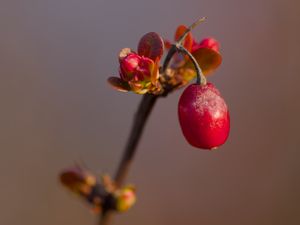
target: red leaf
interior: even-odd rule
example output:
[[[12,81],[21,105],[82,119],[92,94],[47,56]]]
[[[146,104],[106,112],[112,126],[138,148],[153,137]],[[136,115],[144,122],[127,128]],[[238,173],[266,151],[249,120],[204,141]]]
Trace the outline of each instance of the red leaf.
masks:
[[[206,48],[199,48],[192,53],[195,58],[197,61],[204,74],[206,75],[210,73],[216,69],[221,63],[222,61],[222,57],[219,52],[212,50],[214,49]],[[191,62],[189,61],[188,65],[191,66]]]
[[[183,42],[183,46],[189,51],[193,50],[192,49],[193,43],[193,38],[191,33],[190,31]],[[177,29],[175,33],[175,41],[178,41],[179,39],[187,29],[187,27],[185,25],[181,25],[177,27]]]
[[[164,45],[167,50],[169,50],[171,48],[172,44],[169,40],[164,40]]]
[[[149,58],[153,60],[154,61],[158,58],[160,59],[163,54],[164,48],[164,44],[163,40],[158,34],[154,32],[152,32],[145,34],[140,40],[138,46],[138,53],[140,56],[144,56]]]

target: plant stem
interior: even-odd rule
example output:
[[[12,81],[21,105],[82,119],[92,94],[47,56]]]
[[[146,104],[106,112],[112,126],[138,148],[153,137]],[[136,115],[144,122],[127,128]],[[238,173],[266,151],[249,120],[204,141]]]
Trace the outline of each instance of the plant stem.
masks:
[[[193,30],[193,29],[201,23],[205,21],[206,19],[206,17],[203,17],[201,18],[196,21],[186,29],[186,30],[179,38],[176,44],[179,45],[183,44],[182,43],[185,39],[189,32]]]
[[[145,94],[142,99],[140,103],[137,111],[135,115],[134,121],[129,138],[127,143],[120,163],[115,176],[115,183],[117,188],[119,188],[123,185],[128,173],[131,164],[137,148],[137,146],[143,132],[144,127],[151,112],[159,95]],[[184,33],[179,39],[171,48],[168,53],[164,61],[162,69],[162,74],[164,74],[172,58],[177,51],[182,52],[188,55],[191,59],[195,67],[197,74],[197,83],[205,84],[206,80],[197,62],[189,51],[182,46],[182,43],[189,32],[193,29],[199,24],[205,20],[205,16],[195,22],[190,26],[187,29]],[[99,225],[109,225],[112,220],[112,216],[114,212],[110,209],[103,209],[99,222]],[[166,92],[164,96],[165,96],[170,92]]]
[[[155,103],[158,97],[157,95],[147,94],[145,94],[142,99],[141,101],[138,109],[135,116],[134,121],[128,141],[124,151],[123,156],[122,158],[115,176],[115,181],[117,188],[121,187],[125,180],[130,166],[133,158],[136,151],[137,146],[143,131],[143,129],[145,125]]]
[[[128,141],[126,146],[120,163],[115,176],[115,183],[118,188],[122,186],[127,176],[128,172],[136,151],[137,147],[139,141],[148,118],[155,104],[155,103],[159,96],[150,94],[145,94],[142,99],[135,115],[134,121]],[[103,212],[100,219],[100,225],[109,225],[111,221],[113,212],[108,209]]]

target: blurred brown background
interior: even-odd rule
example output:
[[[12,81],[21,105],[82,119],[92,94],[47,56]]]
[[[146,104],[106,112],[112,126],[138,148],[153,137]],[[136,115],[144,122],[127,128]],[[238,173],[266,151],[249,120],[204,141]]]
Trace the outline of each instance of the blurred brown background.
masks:
[[[58,184],[57,175],[62,168],[82,161],[95,172],[114,173],[127,137],[134,113],[141,96],[115,92],[106,83],[107,76],[118,74],[117,54],[122,47],[135,48],[140,37],[146,32],[155,31],[171,39],[178,24],[189,24],[199,17],[207,16],[208,20],[193,32],[196,37],[214,36],[220,41],[224,60],[220,69],[210,78],[221,91],[231,110],[232,129],[229,141],[219,150],[211,152],[197,150],[188,145],[182,136],[177,118],[177,103],[181,91],[159,101],[152,114],[142,140],[129,178],[138,188],[138,203],[130,212],[115,218],[115,225],[186,225],[300,225],[300,170],[299,157],[300,73],[300,2],[296,0],[256,0],[252,1],[236,0],[185,0],[120,1],[88,0],[1,0],[0,5],[0,147],[1,151],[0,164],[0,225],[93,225],[97,219],[87,210],[87,206],[74,197]]]

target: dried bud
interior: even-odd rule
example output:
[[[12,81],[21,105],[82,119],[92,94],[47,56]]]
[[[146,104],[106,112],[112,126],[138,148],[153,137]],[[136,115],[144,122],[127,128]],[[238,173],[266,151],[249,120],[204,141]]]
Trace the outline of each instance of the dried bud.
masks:
[[[78,166],[76,166],[64,170],[60,175],[60,180],[62,184],[66,187],[72,192],[82,197],[93,206],[93,211],[97,212],[101,211],[103,202],[106,197],[108,193],[105,189],[97,180],[95,176],[88,171]]]
[[[77,167],[73,167],[66,169],[61,173],[60,177],[60,181],[73,192],[82,195],[87,195],[90,191],[91,187],[93,187],[96,183],[96,179],[93,175],[79,167],[75,166]]]
[[[128,210],[135,204],[136,200],[136,195],[135,188],[131,186],[127,186],[119,190],[115,193],[116,203],[116,210],[119,212],[124,212]]]

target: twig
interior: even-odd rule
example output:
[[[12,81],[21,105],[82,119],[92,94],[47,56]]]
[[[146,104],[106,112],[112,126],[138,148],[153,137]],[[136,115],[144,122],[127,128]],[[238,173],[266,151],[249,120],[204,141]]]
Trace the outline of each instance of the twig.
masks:
[[[158,97],[158,95],[147,94],[145,95],[144,95],[141,101],[137,112],[136,113],[134,123],[132,127],[130,136],[127,144],[121,161],[119,167],[115,176],[115,182],[117,187],[119,187],[123,184],[129,169],[131,163],[135,153],[137,145],[139,141],[143,131],[143,129],[145,125],[155,103]]]
[[[125,180],[127,175],[138,145],[139,141],[148,118],[152,110],[159,95],[145,94],[142,99],[140,103],[137,111],[135,115],[134,121],[128,141],[126,146],[120,163],[115,176],[115,183],[117,188],[121,187]],[[189,55],[192,61],[195,66],[197,74],[197,81],[203,81],[202,77],[204,77],[200,68],[198,64],[190,53],[181,45],[187,34],[199,24],[205,20],[205,16],[195,22],[190,26],[187,29],[184,33],[179,39],[171,48],[168,53],[163,64],[162,70],[162,74],[165,73],[169,63],[173,56],[177,51],[182,52]],[[110,209],[103,209],[99,222],[99,225],[109,225],[112,220],[113,211]],[[165,97],[168,93],[164,93]]]
[[[181,45],[184,40],[190,31],[191,31],[197,26],[201,23],[205,21],[206,19],[206,17],[203,17],[201,18],[196,21],[186,29],[186,30],[180,37],[176,43],[177,45]]]
[[[123,156],[120,163],[115,176],[115,183],[117,187],[121,187],[125,180],[127,175],[134,156],[137,148],[137,146],[148,118],[155,104],[155,103],[159,96],[150,94],[145,94],[141,101],[138,109],[135,116],[134,121],[128,141],[124,151]],[[108,209],[102,213],[100,221],[100,225],[106,225],[110,224],[112,217],[113,212]]]

